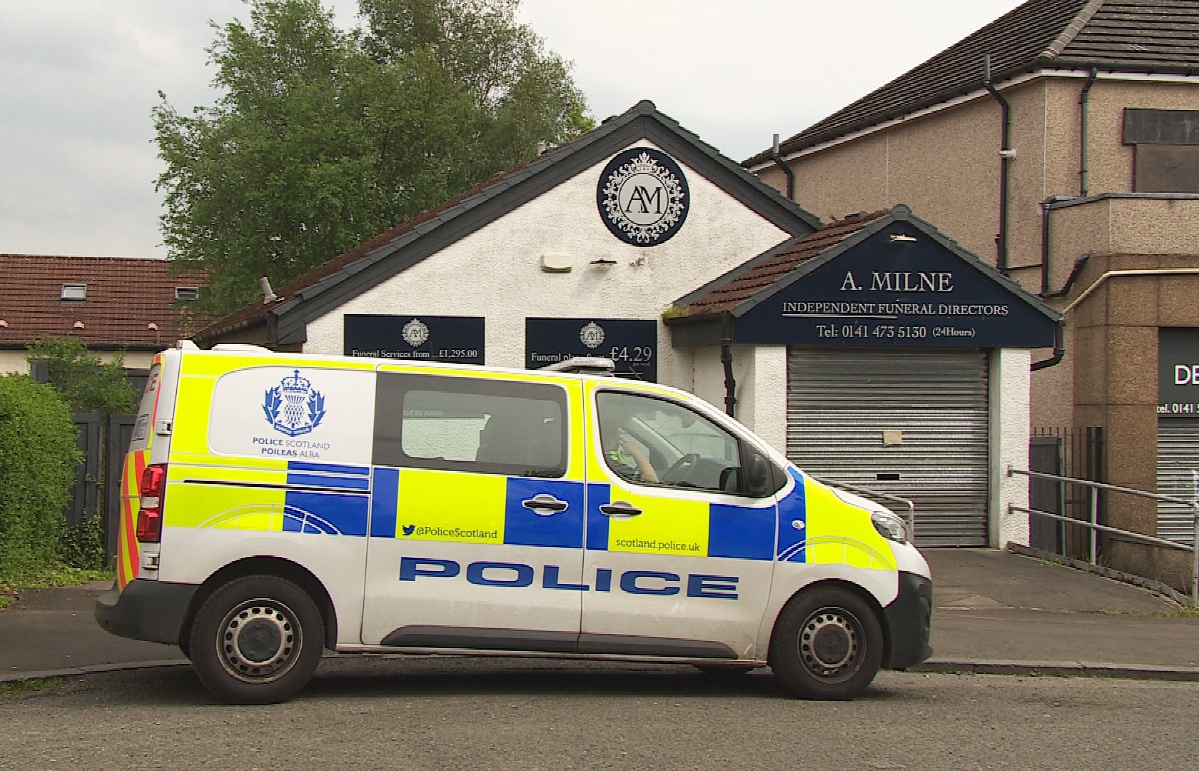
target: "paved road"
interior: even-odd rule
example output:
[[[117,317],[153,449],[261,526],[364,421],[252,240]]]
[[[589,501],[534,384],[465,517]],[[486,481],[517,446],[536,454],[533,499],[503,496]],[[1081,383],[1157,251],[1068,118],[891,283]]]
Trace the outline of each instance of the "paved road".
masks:
[[[70,679],[57,691],[18,699],[0,697],[0,768],[277,768],[281,767],[418,768],[780,768],[786,766],[867,769],[1015,768],[1199,768],[1199,742],[1192,717],[1199,712],[1199,685],[1171,682],[882,673],[864,698],[848,703],[802,702],[785,697],[766,673],[721,680],[681,667],[491,659],[352,657],[324,661],[316,679],[293,702],[265,707],[228,707],[214,704],[186,666],[110,673]]]

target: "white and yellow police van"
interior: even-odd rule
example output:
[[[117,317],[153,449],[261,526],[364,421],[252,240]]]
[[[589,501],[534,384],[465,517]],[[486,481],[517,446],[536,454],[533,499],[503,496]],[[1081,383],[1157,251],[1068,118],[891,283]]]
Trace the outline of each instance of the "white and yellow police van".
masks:
[[[903,521],[882,507],[819,483],[798,470],[754,435],[697,397],[665,386],[577,372],[530,371],[276,353],[242,345],[203,351],[186,341],[156,356],[139,410],[123,476],[117,581],[95,606],[99,624],[116,635],[180,645],[204,685],[227,702],[264,703],[288,699],[310,679],[324,650],[575,657],[687,663],[709,671],[745,671],[768,664],[787,688],[801,697],[847,699],[867,687],[880,667],[906,668],[929,656],[931,584],[927,563],[907,539]]]

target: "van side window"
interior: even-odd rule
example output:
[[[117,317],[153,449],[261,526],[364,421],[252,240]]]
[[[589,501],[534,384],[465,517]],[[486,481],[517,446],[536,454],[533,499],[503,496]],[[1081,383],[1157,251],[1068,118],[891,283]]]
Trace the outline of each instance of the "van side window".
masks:
[[[563,389],[544,384],[466,378],[386,373],[378,374],[373,462],[380,465],[531,477],[564,477],[567,465],[566,400]]]
[[[733,494],[742,494],[740,445],[735,437],[700,414],[682,405],[662,399],[618,392],[599,392],[596,398],[604,460],[610,470],[627,481],[681,488],[690,488]]]

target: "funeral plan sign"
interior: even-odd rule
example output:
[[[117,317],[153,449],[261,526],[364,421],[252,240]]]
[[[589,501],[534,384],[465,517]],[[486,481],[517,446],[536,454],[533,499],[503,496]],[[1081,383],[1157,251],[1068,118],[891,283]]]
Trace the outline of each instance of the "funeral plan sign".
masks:
[[[873,235],[831,259],[801,265],[768,296],[753,298],[757,303],[734,322],[735,343],[823,345],[853,347],[910,346],[973,348],[1009,347],[1024,348],[1048,347],[1054,345],[1055,314],[993,271],[962,255],[921,230],[891,228]]]

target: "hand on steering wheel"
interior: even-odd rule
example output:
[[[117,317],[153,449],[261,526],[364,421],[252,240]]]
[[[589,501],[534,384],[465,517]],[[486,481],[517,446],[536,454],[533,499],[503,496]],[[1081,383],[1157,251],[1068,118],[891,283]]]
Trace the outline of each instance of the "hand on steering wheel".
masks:
[[[698,454],[692,453],[687,453],[680,457],[662,476],[662,482],[668,484],[680,482],[695,465],[699,458]]]

